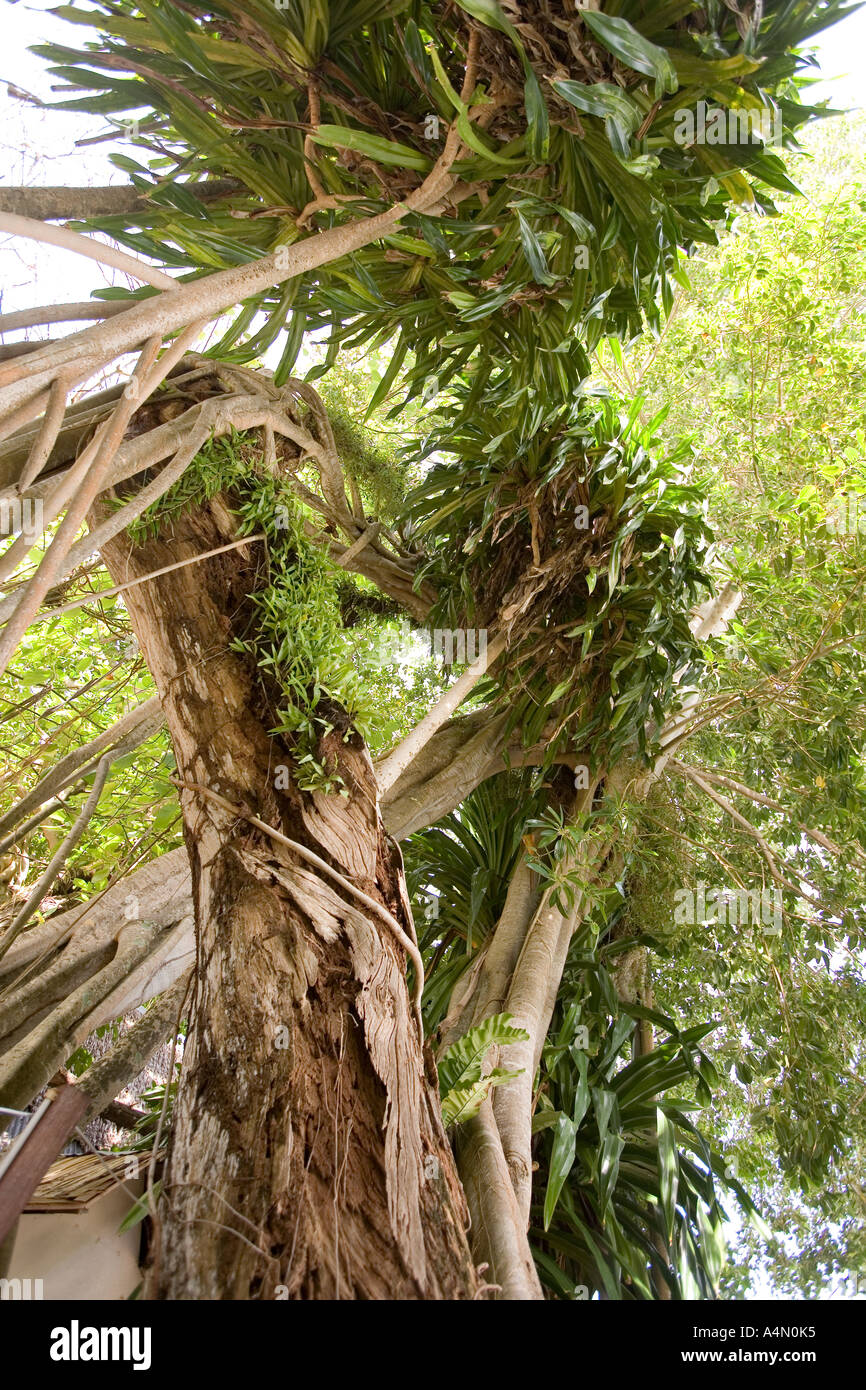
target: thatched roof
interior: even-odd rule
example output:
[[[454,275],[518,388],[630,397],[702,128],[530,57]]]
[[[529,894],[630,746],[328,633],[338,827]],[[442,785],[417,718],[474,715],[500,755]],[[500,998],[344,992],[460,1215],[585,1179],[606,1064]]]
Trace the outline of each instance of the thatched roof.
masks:
[[[104,1195],[120,1181],[129,1158],[128,1154],[85,1154],[79,1156],[59,1158],[48,1170],[24,1209],[25,1213],[52,1212],[76,1213],[86,1211],[90,1205]]]

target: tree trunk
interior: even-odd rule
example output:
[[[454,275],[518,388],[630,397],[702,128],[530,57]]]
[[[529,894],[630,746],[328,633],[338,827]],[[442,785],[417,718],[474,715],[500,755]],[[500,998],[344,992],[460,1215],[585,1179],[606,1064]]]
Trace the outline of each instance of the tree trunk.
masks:
[[[405,955],[379,915],[348,891],[349,883],[386,908],[408,935],[414,934],[398,850],[383,829],[368,751],[340,709],[327,710],[334,729],[322,750],[338,768],[348,794],[303,793],[276,774],[280,765],[292,766],[290,748],[269,733],[277,712],[249,659],[228,649],[255,621],[249,598],[266,561],[259,542],[129,589],[125,601],[165,709],[181,781],[209,789],[319,855],[344,878],[339,886],[284,845],[196,789],[181,792],[197,926],[196,994],[147,1289],[150,1298],[457,1299],[473,1297],[479,1287],[466,1240],[466,1206],[441,1121],[432,1055],[422,1049],[405,977]],[[105,545],[104,559],[118,584],[234,539],[237,526],[222,498],[163,524],[159,538],[134,548],[124,535]]]

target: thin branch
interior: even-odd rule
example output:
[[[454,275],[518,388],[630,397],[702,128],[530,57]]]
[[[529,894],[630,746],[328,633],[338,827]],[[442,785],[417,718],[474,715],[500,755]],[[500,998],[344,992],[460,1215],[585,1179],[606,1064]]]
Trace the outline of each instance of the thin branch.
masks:
[[[7,438],[39,416],[50,400],[50,384],[19,403],[6,415],[0,419],[0,440]],[[4,369],[0,366],[0,376]]]
[[[87,605],[124,592],[136,586],[182,568],[266,538],[265,533],[257,533],[216,548],[173,563],[116,586],[95,592],[80,599],[58,607],[49,609],[36,615],[33,619],[31,625],[54,618],[63,613],[75,610]]]
[[[320,200],[327,198],[327,191],[321,181],[312,163],[316,149],[312,134],[318,129],[320,122],[320,102],[318,84],[315,80],[310,80],[307,85],[310,132],[304,138],[304,167],[307,179],[315,199]]]
[[[56,810],[66,807],[67,803],[61,798],[56,798],[39,808],[24,824],[12,831],[0,841],[0,855],[24,839]]]
[[[0,334],[37,326],[65,322],[99,320],[124,312],[129,306],[125,301],[86,301],[42,306],[15,311],[0,315]]]
[[[714,790],[701,774],[694,769],[680,764],[683,774],[697,786],[755,841],[768,867],[771,877],[778,885],[787,889],[814,906],[814,902],[798,885],[793,883],[781,873],[779,860],[768,843],[755,826],[734,807],[730,800]],[[818,896],[818,890],[802,874],[797,875],[805,886]]]
[[[282,246],[270,255],[240,267],[222,271],[182,286],[172,280],[173,290],[142,301],[110,321],[68,336],[22,364],[11,363],[0,369],[0,410],[11,411],[43,389],[65,367],[75,367],[75,384],[88,378],[95,370],[153,335],[167,336],[201,317],[212,318],[231,306],[342,257],[377,240],[410,213],[429,210],[452,186],[451,167],[461,147],[456,128],[451,128],[441,157],[423,183],[401,202],[376,215],[308,236],[291,246]]]
[[[49,480],[46,494],[43,499],[41,522],[43,535],[62,510],[74,492],[85,472],[95,444],[95,439],[85,452],[68,471],[56,479]],[[14,575],[33,547],[34,537],[23,532],[0,557],[0,580],[5,581]],[[14,593],[6,595],[0,605],[1,621],[5,622],[17,605],[18,596]]]
[[[365,547],[377,537],[382,528],[382,524],[374,521],[353,543],[343,554],[335,559],[335,565],[345,568],[349,567],[356,557]]]
[[[781,803],[747,786],[733,778],[701,768],[698,769],[674,760],[670,767],[686,776],[696,772],[707,781],[714,785],[724,787],[741,795],[755,803],[782,814],[790,820],[789,810]],[[842,859],[850,852],[866,864],[866,854],[859,845],[853,844],[844,848],[815,828],[798,820],[793,822],[799,830],[829,852]]]
[[[186,329],[171,345],[154,366],[155,359],[161,345],[161,338],[153,336],[141,352],[129,384],[112,415],[99,432],[93,459],[36,573],[27,586],[0,639],[0,675],[6,669],[21,639],[49,589],[56,584],[66,556],[91,505],[105,484],[106,476],[133,413],[153,392],[184,353],[189,342],[201,328],[199,320]]]
[[[85,775],[90,769],[88,765],[93,764],[107,748],[114,746],[135,747],[151,736],[162,723],[162,708],[158,697],[154,697],[132,710],[93,740],[69,753],[44,775],[36,785],[0,817],[0,831],[8,829]],[[136,743],[128,743],[134,732],[136,737]]]
[[[42,221],[84,221],[89,219],[147,211],[151,207],[149,190],[140,190],[131,184],[85,187],[51,186],[32,187],[7,185],[0,188],[0,211],[6,211]],[[217,179],[180,185],[200,201],[209,202],[239,192],[245,195],[244,186],[239,180]],[[113,130],[107,138],[117,139],[117,132]]]
[[[27,487],[39,474],[48,460],[62,425],[66,409],[68,396],[67,382],[65,376],[59,375],[52,384],[49,396],[49,403],[38,434],[34,441],[17,485],[19,496]]]
[[[409,733],[376,767],[376,775],[380,793],[384,794],[394,783],[436,731],[448,721],[454,712],[505,649],[506,642],[504,636],[498,636],[490,643],[482,654],[448,690],[445,694],[420,722]]]
[[[121,271],[157,288],[165,290],[176,288],[177,282],[162,271],[129,254],[95,239],[62,227],[56,227],[34,219],[0,211],[0,231],[54,246],[70,251]]]
[[[91,792],[71,829],[60,845],[22,907],[0,940],[0,960],[3,957],[34,914],[51,886],[59,875],[69,855],[78,844],[95,812],[107,779],[113,758],[107,755],[100,760],[97,767]]]
[[[182,1011],[185,1006],[191,984],[195,994],[194,973],[190,972],[183,998],[178,1000],[168,1079],[164,1089],[157,1127],[149,1159],[146,1186],[147,1200],[153,1219],[158,1220],[154,1195],[156,1165],[166,1118],[172,1080],[174,1079],[175,1063]]]

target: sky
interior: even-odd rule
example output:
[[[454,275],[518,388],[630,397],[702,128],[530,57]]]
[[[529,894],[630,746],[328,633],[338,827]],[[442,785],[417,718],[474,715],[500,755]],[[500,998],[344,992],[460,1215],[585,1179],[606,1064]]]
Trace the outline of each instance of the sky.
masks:
[[[110,164],[109,153],[122,151],[122,145],[106,143],[76,147],[76,142],[106,130],[105,120],[73,113],[47,112],[9,96],[9,83],[45,100],[52,100],[52,79],[45,61],[27,50],[34,44],[51,41],[78,47],[88,32],[49,13],[57,0],[0,0],[4,43],[0,57],[0,184],[88,186],[125,181],[125,176]],[[87,299],[101,283],[132,283],[77,256],[16,238],[0,237],[0,308],[5,312],[33,304]],[[866,6],[815,39],[822,80],[813,87],[815,99],[828,99],[837,107],[866,107]],[[33,285],[38,285],[38,299],[34,296]]]

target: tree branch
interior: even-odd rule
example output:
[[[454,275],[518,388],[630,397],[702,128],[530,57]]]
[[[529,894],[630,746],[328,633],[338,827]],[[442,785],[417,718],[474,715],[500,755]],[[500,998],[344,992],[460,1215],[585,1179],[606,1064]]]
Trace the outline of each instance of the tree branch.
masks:
[[[745,797],[755,803],[777,812],[790,819],[790,811],[783,804],[747,786],[733,778],[702,768],[697,769],[675,760],[671,764],[671,768],[687,777],[696,772],[709,783],[726,788]],[[842,859],[850,852],[862,862],[866,863],[866,852],[857,844],[852,844],[844,848],[828,837],[822,832],[796,819],[794,823],[798,829],[827,851]]]
[[[729,799],[713,789],[707,780],[693,768],[688,768],[683,764],[679,764],[686,778],[698,787],[755,841],[775,883],[815,906],[813,901],[798,884],[792,882],[782,874],[778,858],[766,840],[752,823],[736,809]],[[818,897],[818,890],[797,871],[800,881]]]
[[[150,265],[126,252],[88,236],[26,217],[0,211],[0,231],[54,246],[94,260],[103,265],[117,269],[159,289],[175,290],[177,282],[158,268]]]
[[[118,757],[120,744],[127,751],[143,742],[159,729],[163,721],[161,704],[158,697],[154,696],[143,704],[136,707],[94,739],[69,753],[44,775],[36,785],[0,817],[0,832],[14,826],[83,776],[93,762],[108,748],[115,748],[114,756]]]
[[[450,169],[459,151],[459,140],[452,129],[442,155],[421,186],[400,203],[375,216],[309,236],[290,247],[283,246],[269,256],[243,266],[221,271],[180,287],[173,281],[171,291],[140,302],[112,320],[71,335],[29,358],[26,364],[10,363],[0,369],[0,412],[8,414],[40,395],[55,376],[65,368],[74,369],[73,385],[78,384],[107,362],[156,335],[162,339],[201,318],[212,319],[222,311],[268,289],[338,259],[379,239],[411,212],[428,210],[453,185]]]
[[[490,643],[485,651],[446,692],[433,708],[387,756],[376,765],[376,775],[381,794],[386,793],[394,784],[429,740],[446,722],[505,649],[505,638],[499,635]]]
[[[41,187],[7,186],[0,187],[0,212],[7,212],[42,221],[84,221],[103,217],[148,212],[152,207],[149,193],[140,191],[131,184],[87,187],[46,186]],[[200,201],[209,203],[239,191],[245,192],[244,185],[237,180],[223,179],[180,185]]]

